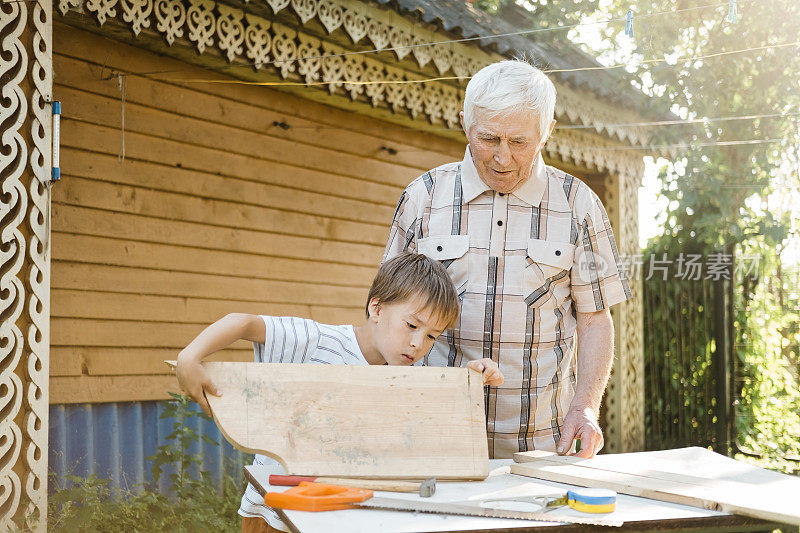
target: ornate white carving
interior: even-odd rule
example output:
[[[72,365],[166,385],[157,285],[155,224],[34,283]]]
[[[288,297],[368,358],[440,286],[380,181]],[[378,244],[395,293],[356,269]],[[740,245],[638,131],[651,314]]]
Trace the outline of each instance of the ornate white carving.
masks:
[[[75,9],[82,5],[83,0],[59,0],[58,5],[60,11],[62,15],[66,15],[70,9]]]
[[[267,4],[268,3],[272,9],[274,14],[276,14],[283,9],[289,5],[290,0],[267,0]]]
[[[420,83],[408,83],[402,86],[405,88],[405,94],[406,100],[405,104],[411,114],[412,118],[415,118],[423,112],[423,90],[424,84]]]
[[[426,83],[423,87],[423,102],[425,114],[427,114],[432,123],[440,122],[442,117],[442,103],[444,95],[442,93],[441,89],[437,84],[431,83]]]
[[[214,42],[213,37],[216,27],[213,9],[215,5],[212,0],[188,0],[190,5],[187,14],[188,37],[197,47],[198,51],[202,54],[208,46],[212,46]]]
[[[448,127],[456,129],[460,127],[459,113],[461,109],[461,99],[460,92],[455,89],[448,86],[443,86],[442,111],[443,118]]]
[[[333,45],[323,44],[324,56],[331,56],[322,58],[322,81],[326,83],[331,94],[333,94],[337,88],[342,86],[342,80],[344,76],[344,58],[335,54],[340,54],[342,50]]]
[[[452,61],[452,68],[456,76],[462,77],[466,77],[472,75],[471,66],[468,58],[462,55],[458,54],[454,54]]]
[[[153,8],[153,0],[120,0],[123,12],[123,21],[130,23],[134,35],[138,35],[143,27],[146,28],[150,27],[150,20],[149,18]]]
[[[222,4],[217,4],[217,9],[219,13],[216,25],[217,31],[218,45],[226,54],[228,62],[232,62],[237,55],[241,55],[243,51],[244,36],[243,13],[241,10]]]
[[[433,52],[432,56],[433,62],[440,74],[443,74],[450,69],[452,62],[452,56],[453,54],[452,49],[446,46],[437,46],[433,48]]]
[[[117,0],[87,0],[85,6],[87,11],[94,13],[98,23],[102,26],[108,18],[112,18],[116,16],[116,11],[115,7],[117,3]]]
[[[412,52],[420,67],[424,67],[431,59],[431,46],[424,46],[427,42],[419,37],[415,37],[413,43],[415,45],[412,49]]]
[[[344,63],[344,79],[357,83],[345,83],[344,88],[350,95],[351,99],[356,100],[358,96],[364,92],[365,85],[359,82],[369,81],[363,77],[364,72],[364,68],[362,59],[356,56],[346,56]]]
[[[291,0],[291,4],[295,12],[300,18],[303,24],[305,24],[315,16],[317,12],[317,0]]]
[[[157,22],[156,29],[163,34],[166,41],[170,46],[174,43],[175,39],[182,37],[184,33],[183,28],[186,18],[186,9],[182,0],[155,0],[154,12],[156,17]]]
[[[296,32],[284,26],[277,23],[273,23],[272,28],[273,28],[272,53],[275,68],[279,69],[283,78],[285,78],[292,72],[296,71],[296,61],[289,61],[297,57],[297,45],[295,41]]]
[[[30,230],[29,256],[30,271],[27,277],[30,289],[27,310],[30,321],[26,336],[28,348],[25,361],[27,410],[24,421],[24,433],[28,441],[25,450],[26,473],[24,482],[27,505],[26,513],[46,517],[48,457],[47,449],[49,425],[49,369],[50,267],[50,189],[46,186],[51,176],[52,124],[51,106],[45,102],[52,100],[52,3],[48,0],[38,0],[33,6],[32,22],[34,27],[32,49],[34,60],[30,73],[34,88],[30,108],[32,116],[30,126],[32,145],[30,164],[32,175],[29,186],[30,208],[27,219]],[[40,523],[41,528],[46,529],[46,523]]]
[[[391,105],[394,112],[398,112],[403,109],[405,102],[405,93],[404,84],[400,83],[391,83],[403,80],[402,71],[390,67],[386,67],[387,73],[385,78],[388,83],[385,84],[385,89],[386,101]]]
[[[343,24],[346,31],[351,38],[354,44],[356,44],[367,34],[367,18],[361,9],[351,7],[351,8],[346,9],[344,13]]]
[[[252,60],[254,68],[259,70],[269,59],[272,39],[269,31],[270,25],[269,21],[258,16],[247,13],[245,16],[247,22],[247,26],[245,30],[245,42],[246,56]]]
[[[306,83],[311,84],[320,81],[320,70],[322,66],[322,60],[319,56],[323,55],[320,45],[320,40],[311,38],[302,41],[297,50],[298,57],[305,59],[298,59],[298,74],[304,77]]]
[[[3,176],[1,183],[0,208],[2,223],[0,230],[0,312],[3,318],[0,329],[0,409],[4,415],[0,419],[0,505],[4,510],[3,529],[16,529],[10,519],[18,512],[22,494],[21,479],[16,471],[23,446],[22,432],[16,420],[21,409],[24,396],[22,382],[17,372],[24,351],[24,339],[17,322],[24,309],[25,289],[21,276],[26,254],[25,239],[20,229],[27,211],[27,193],[21,181],[26,168],[27,147],[21,130],[27,119],[27,103],[23,88],[24,79],[28,70],[28,56],[23,36],[28,18],[28,4],[15,2],[4,4],[0,10],[0,54],[4,58],[0,63],[0,77],[3,81],[2,94],[0,101],[0,125],[3,129],[0,136],[0,170]]]
[[[400,28],[391,28],[389,39],[390,39],[390,43],[398,59],[402,60],[411,53],[411,46],[414,42],[410,33]]]
[[[389,43],[389,27],[382,23],[373,19],[368,23],[367,30],[367,34],[376,49],[381,50],[387,47]]]
[[[343,10],[341,6],[331,0],[319,0],[317,15],[323,25],[329,34],[338,28],[343,24]]]
[[[364,87],[366,95],[370,98],[371,104],[375,107],[385,100],[385,84],[381,83],[367,84]],[[375,81],[383,81],[385,78],[383,66],[381,63],[371,60],[367,60],[363,79]]]

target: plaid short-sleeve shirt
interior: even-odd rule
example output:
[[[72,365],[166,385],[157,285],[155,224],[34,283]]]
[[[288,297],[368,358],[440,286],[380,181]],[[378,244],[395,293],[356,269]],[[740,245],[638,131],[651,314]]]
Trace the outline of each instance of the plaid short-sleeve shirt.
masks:
[[[490,358],[497,362],[506,379],[502,386],[486,388],[487,427],[490,455],[496,458],[509,457],[515,452],[537,449],[555,451],[563,419],[576,390],[575,347],[576,312],[595,312],[628,299],[631,295],[607,215],[598,197],[582,181],[545,164],[539,156],[530,178],[510,195],[493,191],[479,178],[468,147],[463,161],[440,166],[415,179],[401,195],[390,230],[384,261],[407,249],[438,259],[447,267],[462,304],[458,324],[438,338],[423,364],[439,366],[462,366],[472,359]]]

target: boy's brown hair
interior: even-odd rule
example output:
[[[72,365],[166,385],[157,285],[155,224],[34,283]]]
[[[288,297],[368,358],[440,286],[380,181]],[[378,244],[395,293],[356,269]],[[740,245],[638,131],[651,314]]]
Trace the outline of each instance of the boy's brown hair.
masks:
[[[368,295],[366,308],[367,318],[369,318],[369,302],[376,298],[380,304],[396,303],[418,297],[424,302],[423,306],[438,314],[447,329],[455,324],[460,311],[459,300],[454,286],[446,270],[439,262],[424,255],[410,252],[403,252],[381,265],[374,279]]]

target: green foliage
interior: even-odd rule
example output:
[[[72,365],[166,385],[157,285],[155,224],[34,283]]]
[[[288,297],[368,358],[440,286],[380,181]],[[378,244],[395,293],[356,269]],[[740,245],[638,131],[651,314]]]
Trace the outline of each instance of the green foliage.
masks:
[[[194,401],[188,396],[170,393],[175,401],[167,402],[159,418],[174,418],[173,431],[166,438],[174,444],[163,445],[159,447],[157,453],[148,459],[152,461],[152,472],[155,485],[160,481],[164,465],[178,465],[176,472],[170,475],[171,489],[179,499],[189,498],[201,484],[208,484],[208,473],[200,470],[202,458],[189,452],[189,446],[193,443],[202,440],[211,444],[219,444],[205,434],[201,438],[196,431],[186,423],[190,418],[199,417],[210,421],[210,417],[203,412],[189,410]],[[191,475],[199,472],[200,480]]]
[[[740,4],[739,24],[731,24],[726,20],[727,6],[674,13],[670,15],[635,19],[635,54],[646,60],[665,56],[684,57],[734,52],[738,53],[693,61],[673,59],[670,63],[643,64],[639,69],[642,88],[660,96],[663,109],[681,110],[696,118],[744,115],[776,114],[797,110],[800,106],[800,93],[797,88],[800,59],[794,47],[737,52],[745,49],[795,41],[800,29],[800,4],[794,0],[778,0],[771,2],[749,2]],[[711,121],[680,128],[661,128],[656,140],[672,143],[701,144],[758,139],[785,139],[780,143],[705,147],[681,150],[675,164],[661,169],[662,192],[670,202],[664,236],[658,239],[658,247],[674,252],[710,252],[760,235],[773,248],[786,238],[786,221],[770,212],[754,208],[747,200],[757,195],[763,198],[773,190],[776,170],[800,141],[795,117],[786,116],[749,120]],[[686,10],[709,4],[701,1],[671,0],[658,5],[658,11]],[[634,2],[633,12],[643,14],[656,10],[649,0]],[[619,2],[614,5],[621,11],[628,8],[629,3]],[[620,30],[611,26],[609,35]]]
[[[800,299],[800,270],[796,267],[788,272],[783,269],[777,253],[766,246],[755,249],[763,260],[762,271],[767,273],[760,284],[739,280],[744,289],[737,294],[736,321],[738,335],[735,352],[740,370],[738,375],[736,421],[738,448],[746,453],[743,458],[766,467],[800,474],[800,347],[800,308],[797,304]]]
[[[190,453],[189,447],[202,438],[186,422],[194,416],[209,418],[203,413],[190,410],[191,400],[185,396],[172,394],[174,401],[167,402],[161,418],[174,417],[173,432],[167,437],[171,444],[159,447],[157,452],[151,457],[153,478],[157,484],[167,465],[174,467],[175,472],[170,475],[170,495],[161,494],[151,487],[142,486],[129,491],[112,487],[109,480],[91,476],[87,478],[67,475],[68,485],[50,496],[48,504],[48,528],[57,532],[167,532],[240,531],[240,526],[236,515],[244,485],[225,473],[221,487],[211,479],[208,473],[201,470],[202,457]]]

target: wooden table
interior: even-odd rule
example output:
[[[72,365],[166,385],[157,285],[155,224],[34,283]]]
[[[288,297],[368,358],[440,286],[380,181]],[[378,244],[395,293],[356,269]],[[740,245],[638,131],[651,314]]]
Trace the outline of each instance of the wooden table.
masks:
[[[463,532],[467,531],[520,533],[531,532],[584,532],[602,530],[614,532],[651,531],[726,532],[771,531],[781,524],[691,507],[619,494],[614,517],[625,521],[623,528],[602,528],[598,526],[572,525],[531,521],[375,510],[347,510],[318,513],[277,510],[291,531],[301,533],[358,533]],[[436,494],[424,501],[455,502],[477,497],[496,496],[502,490],[506,496],[509,492],[541,495],[565,492],[574,486],[508,474],[510,460],[491,460],[492,472],[486,480],[479,482],[441,482],[437,484]],[[289,487],[269,486],[268,475],[284,473],[279,466],[245,466],[245,473],[257,488],[270,492],[282,492]],[[407,499],[421,499],[418,495],[397,493],[375,492],[379,496]],[[576,511],[559,509],[559,513],[588,516]]]

